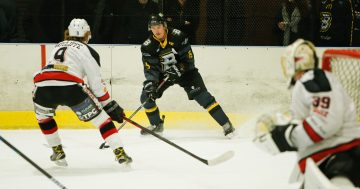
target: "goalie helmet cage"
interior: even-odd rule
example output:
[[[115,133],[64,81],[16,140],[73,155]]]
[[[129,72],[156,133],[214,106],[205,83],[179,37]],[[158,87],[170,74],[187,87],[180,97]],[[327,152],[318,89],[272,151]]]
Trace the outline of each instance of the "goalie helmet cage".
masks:
[[[358,120],[360,121],[360,49],[329,49],[324,52],[322,59],[322,69],[327,70],[333,72],[340,81],[347,92],[352,98],[355,103],[357,111]]]

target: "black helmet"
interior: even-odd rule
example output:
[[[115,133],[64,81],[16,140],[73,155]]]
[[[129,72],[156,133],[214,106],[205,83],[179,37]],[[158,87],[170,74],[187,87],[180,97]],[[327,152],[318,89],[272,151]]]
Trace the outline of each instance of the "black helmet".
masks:
[[[149,18],[148,24],[148,28],[149,32],[151,30],[151,26],[156,25],[162,24],[165,27],[167,27],[167,24],[162,13],[158,13],[160,14],[151,14]]]

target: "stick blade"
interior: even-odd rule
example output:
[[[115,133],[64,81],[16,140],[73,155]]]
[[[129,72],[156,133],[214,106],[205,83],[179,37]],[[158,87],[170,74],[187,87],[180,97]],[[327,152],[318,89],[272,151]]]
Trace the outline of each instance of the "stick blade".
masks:
[[[235,155],[234,151],[228,151],[223,154],[213,159],[207,161],[207,165],[212,166],[214,166],[222,163],[230,159]]]

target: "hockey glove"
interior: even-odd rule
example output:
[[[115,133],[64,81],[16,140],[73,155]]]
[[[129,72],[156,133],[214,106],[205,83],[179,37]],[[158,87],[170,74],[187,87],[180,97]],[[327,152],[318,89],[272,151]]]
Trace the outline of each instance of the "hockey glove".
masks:
[[[166,76],[164,77],[168,77],[168,81],[172,83],[176,82],[181,76],[181,72],[179,70],[176,65],[173,65],[171,66],[166,70],[164,75]]]
[[[103,108],[106,112],[111,118],[113,120],[119,123],[121,123],[123,122],[123,118],[125,115],[123,110],[116,101],[113,100],[110,102],[105,106]]]
[[[158,84],[156,82],[152,81],[146,81],[145,83],[144,81],[144,85],[143,89],[148,97],[150,99],[154,101],[158,98],[158,94],[157,89]]]
[[[290,139],[291,133],[294,128],[295,128],[296,124],[292,123],[292,121],[283,114],[276,114],[274,115],[265,115],[261,116],[256,125],[257,135],[254,141],[255,145],[261,149],[273,155],[286,151],[293,151],[297,150],[293,145]]]
[[[292,143],[290,139],[291,134],[293,130],[296,125],[290,124],[286,125],[276,126],[275,127],[271,132],[271,136],[278,148],[280,152],[290,151],[294,151],[298,150],[296,148],[292,146]]]

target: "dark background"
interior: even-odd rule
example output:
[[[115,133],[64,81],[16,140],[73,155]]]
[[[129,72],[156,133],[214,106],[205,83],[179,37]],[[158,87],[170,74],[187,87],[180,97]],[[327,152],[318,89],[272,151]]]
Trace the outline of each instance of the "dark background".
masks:
[[[133,17],[145,16],[150,13],[146,11],[131,12],[129,2],[138,0],[0,0],[0,27],[1,25],[1,10],[6,13],[6,9],[11,10],[11,14],[7,14],[6,26],[3,30],[5,34],[0,33],[0,42],[56,43],[63,40],[63,33],[72,18],[85,18],[90,25],[93,37],[91,43],[108,44],[140,44],[129,40],[129,27],[126,23]],[[279,46],[279,35],[274,29],[276,25],[276,17],[281,9],[283,0],[187,0],[188,5],[184,10],[184,17],[179,17],[174,7],[176,3],[175,0],[156,0],[156,4],[159,12],[167,13],[173,20],[180,19],[191,20],[193,33],[192,44],[203,45],[238,45],[261,46]],[[310,21],[306,36],[318,46],[360,46],[360,13],[359,0],[336,0],[341,6],[332,3],[333,23],[327,33],[321,33],[320,29],[322,22],[322,12],[329,11],[322,5],[329,4],[331,0],[308,0],[311,7],[308,17]],[[343,33],[339,40],[335,41],[337,30],[348,27],[351,34]],[[347,7],[341,7],[345,3],[352,3],[351,9]],[[336,26],[336,22],[343,23],[349,22],[349,24]],[[14,8],[9,8],[9,4],[13,4]],[[141,26],[145,31],[148,26]],[[169,25],[175,24],[174,20]],[[348,13],[349,17],[343,17]]]

